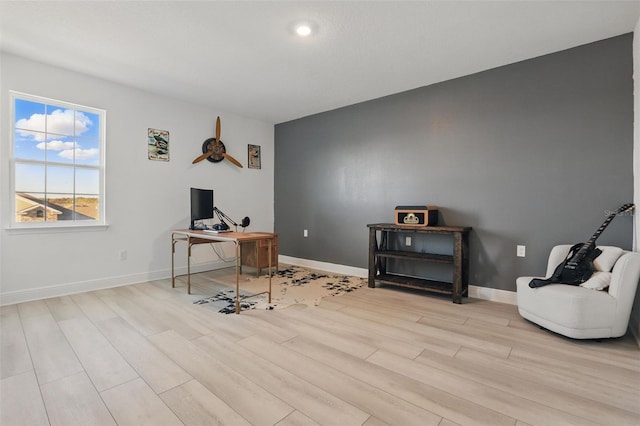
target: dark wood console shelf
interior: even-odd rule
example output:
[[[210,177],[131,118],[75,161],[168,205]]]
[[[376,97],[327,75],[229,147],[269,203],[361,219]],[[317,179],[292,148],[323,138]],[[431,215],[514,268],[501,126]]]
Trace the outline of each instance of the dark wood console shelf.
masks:
[[[471,227],[445,226],[412,226],[381,223],[367,225],[369,229],[369,267],[368,286],[374,288],[376,283],[394,285],[437,293],[451,295],[454,303],[462,303],[462,297],[468,295],[468,278],[469,274],[468,261],[468,237]],[[451,235],[453,239],[453,255],[447,255],[409,251],[393,250],[389,249],[389,233],[437,234]],[[453,277],[452,282],[437,281],[418,277],[413,277],[387,271],[387,259],[403,259],[412,261],[451,264],[453,268]]]

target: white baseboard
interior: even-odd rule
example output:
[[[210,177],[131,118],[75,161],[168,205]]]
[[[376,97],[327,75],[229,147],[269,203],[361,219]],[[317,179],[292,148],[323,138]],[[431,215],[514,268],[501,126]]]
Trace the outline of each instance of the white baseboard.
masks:
[[[330,272],[360,277],[364,278],[368,277],[368,269],[363,268],[359,268],[337,264],[330,263],[298,258],[287,256],[279,255],[278,259],[280,263],[304,267]]]
[[[165,279],[171,277],[171,269],[111,277],[93,280],[62,284],[30,289],[4,292],[0,293],[0,306],[68,295],[89,291],[111,288],[143,282]],[[223,261],[204,263],[191,266],[191,272],[195,273],[228,267]],[[187,266],[182,267],[176,267],[175,272],[176,276],[187,274]]]
[[[143,282],[171,278],[171,269],[163,270],[84,281],[23,290],[4,292],[0,293],[0,306],[68,295],[83,292],[116,287]],[[368,269],[337,264],[279,255],[279,263],[300,266],[335,273],[355,276],[364,278],[368,277]],[[478,286],[469,285],[469,297],[517,305],[515,292]],[[224,268],[230,265],[221,261],[216,261],[191,266],[192,274],[205,271]],[[187,270],[186,266],[176,267],[175,272],[177,276],[186,274]]]
[[[365,278],[368,277],[368,269],[363,268],[359,268],[336,264],[316,261],[286,256],[280,255],[279,262],[287,264],[336,273],[356,276]],[[469,297],[515,305],[517,304],[516,293],[511,291],[496,289],[485,287],[470,285],[468,290]]]
[[[468,287],[469,297],[485,300],[514,305],[517,305],[517,301],[516,292],[512,291],[497,289],[486,287],[471,285]]]

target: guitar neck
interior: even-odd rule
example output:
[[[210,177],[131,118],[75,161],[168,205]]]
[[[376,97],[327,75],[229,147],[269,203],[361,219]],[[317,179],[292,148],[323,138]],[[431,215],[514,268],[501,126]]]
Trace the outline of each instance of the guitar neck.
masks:
[[[581,248],[571,260],[570,263],[575,264],[579,263],[584,257],[591,248],[595,246],[595,242],[597,239],[607,227],[616,215],[618,212],[610,214],[607,218],[587,242],[583,244]]]
[[[596,231],[590,239],[585,243],[582,246],[574,256],[569,260],[568,260],[567,264],[573,267],[577,266],[584,258],[589,251],[595,247],[595,242],[609,224],[617,215],[626,211],[630,211],[635,207],[633,203],[622,205],[618,210],[608,215],[608,216],[600,227]]]
[[[613,214],[609,216],[588,241],[587,244],[591,245],[594,244],[597,239],[607,227],[616,215],[617,214]]]

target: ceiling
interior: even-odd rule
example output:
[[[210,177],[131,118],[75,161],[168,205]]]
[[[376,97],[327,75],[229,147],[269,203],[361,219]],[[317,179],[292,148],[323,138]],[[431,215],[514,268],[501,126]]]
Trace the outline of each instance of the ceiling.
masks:
[[[70,1],[0,1],[0,48],[7,52],[154,92],[178,98],[271,123],[278,123],[454,78],[633,31],[640,15],[640,1],[355,1],[351,2],[215,1]],[[301,21],[309,21],[316,31],[309,37],[303,38],[293,35],[292,26]]]

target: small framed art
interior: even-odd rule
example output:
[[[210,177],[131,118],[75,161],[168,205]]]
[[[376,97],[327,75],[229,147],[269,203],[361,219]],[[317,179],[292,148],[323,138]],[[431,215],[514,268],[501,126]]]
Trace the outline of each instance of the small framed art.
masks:
[[[248,147],[248,168],[257,169],[261,169],[261,153],[259,145],[255,145],[249,144]]]
[[[149,128],[148,129],[148,159],[158,161],[169,161],[169,132],[167,131]]]

